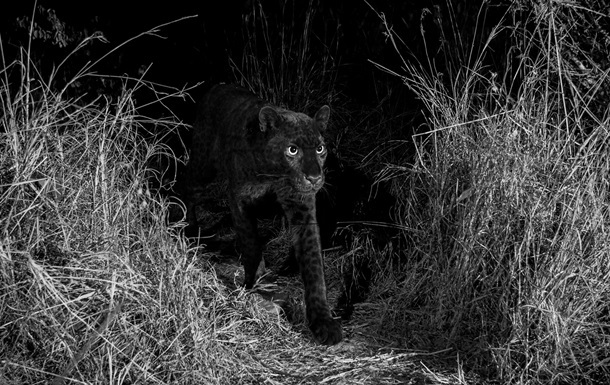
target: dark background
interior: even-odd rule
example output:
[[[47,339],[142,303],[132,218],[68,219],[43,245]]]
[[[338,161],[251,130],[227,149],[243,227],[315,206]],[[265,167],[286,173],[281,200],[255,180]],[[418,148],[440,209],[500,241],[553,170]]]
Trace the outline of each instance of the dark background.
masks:
[[[37,2],[37,12],[34,19],[43,29],[52,30],[46,12],[53,10],[60,21],[65,23],[66,35],[71,39],[65,47],[59,47],[48,39],[33,39],[31,50],[42,71],[48,71],[64,59],[85,36],[101,31],[109,43],[94,42],[71,59],[66,71],[73,71],[81,63],[94,60],[126,40],[159,25],[187,16],[198,16],[162,28],[157,35],[164,37],[143,36],[120,48],[96,67],[98,73],[136,76],[152,62],[146,79],[177,87],[204,81],[234,81],[228,65],[229,56],[238,61],[244,45],[243,27],[244,18],[258,3],[251,0],[225,0],[213,2],[196,2],[179,0],[168,2],[151,2],[136,0],[95,2],[43,0]],[[376,104],[386,95],[380,95],[379,82],[390,84],[386,88],[397,94],[405,109],[417,109],[398,77],[385,74],[371,65],[370,59],[400,72],[400,62],[394,48],[388,43],[383,26],[378,16],[370,7],[385,15],[393,28],[418,60],[433,60],[439,71],[445,70],[446,60],[441,33],[442,25],[456,21],[464,38],[481,39],[477,34],[485,31],[484,27],[476,31],[475,26],[483,1],[414,0],[410,1],[382,0],[370,1],[370,5],[362,1],[331,0],[310,2],[316,9],[313,29],[317,39],[323,42],[337,41],[337,85],[346,102],[358,105]],[[9,61],[15,48],[28,42],[28,28],[23,27],[31,20],[35,3],[26,1],[13,4],[12,8],[3,10],[0,21],[5,60]],[[283,21],[274,17],[281,13],[282,0],[262,0],[271,30]],[[485,25],[494,26],[507,9],[501,1],[487,2]],[[309,1],[289,1],[284,2],[291,6],[296,20],[302,19],[310,5]],[[188,106],[176,106],[185,120],[191,119]],[[447,3],[450,3],[455,20],[451,19]]]

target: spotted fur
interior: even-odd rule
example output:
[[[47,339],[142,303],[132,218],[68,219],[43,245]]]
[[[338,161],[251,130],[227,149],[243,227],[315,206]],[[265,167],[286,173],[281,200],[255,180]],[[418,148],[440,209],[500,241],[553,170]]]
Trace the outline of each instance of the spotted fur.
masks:
[[[295,254],[298,262],[305,290],[306,314],[310,329],[318,342],[324,344],[336,344],[342,339],[341,324],[332,317],[327,301],[323,262],[315,208],[315,194],[324,184],[323,167],[327,152],[321,133],[327,128],[330,110],[328,106],[323,106],[313,117],[270,105],[244,89],[229,85],[216,85],[204,96],[193,127],[193,137],[192,148],[186,174],[186,192],[188,231],[194,234],[197,230],[197,221],[194,208],[198,191],[219,172],[228,179],[230,206],[244,268],[246,288],[253,288],[257,268],[261,260],[262,253],[257,234],[257,222],[253,208],[265,197],[272,196],[280,203],[291,227]]]

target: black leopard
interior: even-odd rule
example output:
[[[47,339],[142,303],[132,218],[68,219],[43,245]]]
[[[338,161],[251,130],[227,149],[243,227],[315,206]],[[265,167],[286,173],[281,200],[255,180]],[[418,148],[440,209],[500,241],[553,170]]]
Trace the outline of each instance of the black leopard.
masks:
[[[194,207],[197,203],[198,192],[219,173],[228,179],[228,197],[245,275],[244,286],[249,289],[253,287],[256,277],[256,271],[263,255],[257,233],[256,205],[264,199],[273,197],[281,206],[293,233],[293,245],[304,285],[306,312],[309,327],[316,341],[329,345],[338,343],[342,338],[341,324],[332,317],[327,301],[323,262],[318,225],[316,221],[315,196],[324,184],[323,166],[327,155],[327,150],[322,134],[327,127],[330,111],[328,106],[321,107],[313,117],[269,104],[243,88],[223,84],[213,86],[204,96],[199,106],[193,128],[193,136],[190,157],[186,171],[187,232],[193,235],[197,230],[197,220]]]

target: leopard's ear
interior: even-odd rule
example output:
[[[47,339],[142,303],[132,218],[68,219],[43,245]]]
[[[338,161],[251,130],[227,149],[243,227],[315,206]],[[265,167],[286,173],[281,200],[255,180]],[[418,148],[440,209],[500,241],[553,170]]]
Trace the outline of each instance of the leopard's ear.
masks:
[[[271,106],[263,106],[259,112],[259,119],[260,129],[263,133],[269,129],[276,129],[279,124],[280,116],[276,110],[276,109]]]
[[[320,108],[316,114],[315,113],[314,119],[317,124],[320,131],[324,131],[327,127],[330,113],[330,109],[329,106],[325,105]]]

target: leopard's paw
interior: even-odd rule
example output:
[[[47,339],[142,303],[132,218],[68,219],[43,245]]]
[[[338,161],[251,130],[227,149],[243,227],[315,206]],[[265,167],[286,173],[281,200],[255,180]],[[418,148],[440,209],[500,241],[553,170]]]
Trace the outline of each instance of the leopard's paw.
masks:
[[[313,334],[314,338],[318,343],[326,345],[333,345],[339,343],[342,339],[342,330],[341,323],[329,316],[327,317],[323,317],[317,318],[313,320],[309,323],[309,328]]]

